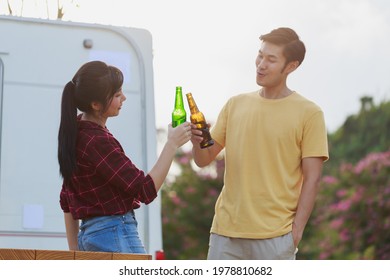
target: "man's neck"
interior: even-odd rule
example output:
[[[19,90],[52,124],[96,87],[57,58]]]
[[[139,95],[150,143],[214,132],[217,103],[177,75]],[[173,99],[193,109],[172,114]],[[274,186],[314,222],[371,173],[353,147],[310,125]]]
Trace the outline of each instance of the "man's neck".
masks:
[[[260,97],[261,96],[267,99],[279,99],[284,98],[288,96],[292,93],[292,91],[286,87],[278,88],[264,88],[264,87],[259,90]]]

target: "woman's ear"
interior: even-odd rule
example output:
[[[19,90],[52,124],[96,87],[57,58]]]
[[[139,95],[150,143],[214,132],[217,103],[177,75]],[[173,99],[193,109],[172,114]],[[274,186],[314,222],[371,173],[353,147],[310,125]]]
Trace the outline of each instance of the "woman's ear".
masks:
[[[91,103],[91,106],[93,110],[98,112],[102,110],[102,106],[101,103],[97,102],[96,103],[95,101]]]

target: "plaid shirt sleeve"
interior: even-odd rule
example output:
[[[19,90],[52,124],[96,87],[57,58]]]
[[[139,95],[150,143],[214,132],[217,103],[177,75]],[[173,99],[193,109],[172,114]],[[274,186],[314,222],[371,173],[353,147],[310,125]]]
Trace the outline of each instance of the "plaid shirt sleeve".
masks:
[[[90,145],[89,159],[96,168],[96,172],[100,174],[104,178],[103,183],[113,185],[122,190],[130,196],[135,198],[144,203],[148,204],[156,198],[157,194],[153,180],[149,175],[145,175],[143,171],[137,168],[125,154],[120,144],[113,136],[109,134],[103,135],[95,136],[94,143]]]
[[[63,211],[66,212],[70,212],[68,200],[68,196],[67,196],[64,184],[63,183],[62,188],[60,194],[60,205]]]

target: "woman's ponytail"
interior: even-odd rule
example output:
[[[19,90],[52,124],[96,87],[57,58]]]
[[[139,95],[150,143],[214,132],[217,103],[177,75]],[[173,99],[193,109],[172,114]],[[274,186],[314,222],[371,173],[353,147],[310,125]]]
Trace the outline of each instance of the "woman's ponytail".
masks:
[[[66,84],[63,91],[61,106],[61,117],[58,136],[58,158],[60,169],[60,173],[65,180],[69,180],[76,169],[77,165],[76,158],[76,151],[77,129],[77,108],[75,102],[75,93],[76,87],[75,82],[71,81]]]
[[[108,65],[101,61],[90,61],[81,66],[72,80],[65,85],[62,96],[61,113],[61,118],[58,136],[58,158],[60,169],[60,173],[65,180],[70,180],[77,168],[76,149],[76,145],[78,132],[77,111],[78,110],[84,113],[91,113],[93,110],[91,106],[92,102],[97,102],[102,104],[103,108],[107,108],[115,93],[122,87],[123,81],[123,74],[118,68]]]

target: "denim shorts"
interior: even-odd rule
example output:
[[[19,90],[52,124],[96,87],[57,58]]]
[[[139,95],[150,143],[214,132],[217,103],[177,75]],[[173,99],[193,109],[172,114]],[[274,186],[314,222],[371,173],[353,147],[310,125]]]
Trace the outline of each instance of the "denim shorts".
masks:
[[[124,215],[103,216],[86,219],[81,221],[80,230],[78,236],[78,242],[79,250],[84,251],[116,252],[121,253],[136,253],[145,254],[146,252],[143,244],[139,237],[137,226],[137,222],[134,213],[131,211]]]

